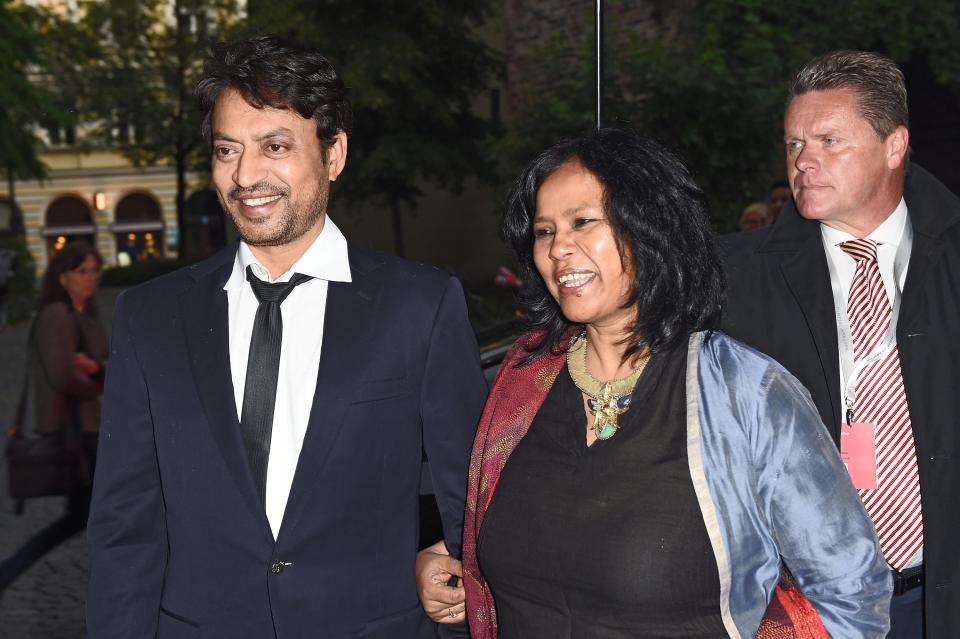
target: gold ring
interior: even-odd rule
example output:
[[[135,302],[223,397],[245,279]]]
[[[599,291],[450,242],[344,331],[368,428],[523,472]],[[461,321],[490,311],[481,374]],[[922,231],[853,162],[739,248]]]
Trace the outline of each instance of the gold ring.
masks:
[[[454,618],[456,617],[458,613],[454,612],[452,608],[448,608],[448,615],[450,618]]]

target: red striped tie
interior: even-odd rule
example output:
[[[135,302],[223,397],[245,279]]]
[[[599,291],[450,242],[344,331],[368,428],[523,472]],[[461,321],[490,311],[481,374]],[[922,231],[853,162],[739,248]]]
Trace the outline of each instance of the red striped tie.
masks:
[[[876,432],[878,472],[877,490],[859,490],[867,511],[875,525],[883,554],[890,565],[899,570],[920,551],[923,544],[923,534],[920,486],[913,436],[897,349],[895,346],[881,358],[862,369],[857,378],[855,392],[855,421],[875,424]],[[856,269],[849,296],[847,312],[853,341],[855,362],[870,355],[881,342],[891,320],[891,306],[883,284],[877,260],[877,244],[874,240],[858,239],[841,243],[840,248],[857,261]]]

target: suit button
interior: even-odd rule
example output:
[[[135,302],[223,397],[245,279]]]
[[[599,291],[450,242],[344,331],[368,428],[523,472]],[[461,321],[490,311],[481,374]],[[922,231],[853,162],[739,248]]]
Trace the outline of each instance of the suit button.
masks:
[[[271,572],[275,574],[281,573],[284,569],[285,565],[283,561],[279,561],[273,563],[270,568]]]

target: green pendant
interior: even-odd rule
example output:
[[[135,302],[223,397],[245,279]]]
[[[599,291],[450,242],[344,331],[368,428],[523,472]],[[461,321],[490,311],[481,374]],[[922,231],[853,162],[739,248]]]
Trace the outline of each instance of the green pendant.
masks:
[[[597,439],[602,440],[606,440],[611,438],[617,432],[618,428],[616,425],[610,422],[604,422],[601,424],[597,424],[594,429]]]
[[[617,417],[625,410],[618,408],[617,404],[618,396],[612,392],[608,384],[598,401],[594,402],[597,407],[593,412],[595,416],[593,427],[597,439],[602,440],[610,439],[618,430]]]

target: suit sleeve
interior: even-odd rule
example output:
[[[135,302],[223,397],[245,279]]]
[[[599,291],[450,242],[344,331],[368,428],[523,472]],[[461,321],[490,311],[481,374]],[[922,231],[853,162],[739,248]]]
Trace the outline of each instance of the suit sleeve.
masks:
[[[114,317],[110,364],[107,375],[97,462],[88,532],[90,576],[87,604],[87,626],[90,639],[156,637],[163,575],[168,557],[164,507],[146,382],[129,328],[130,318],[126,308],[126,294],[118,298]]]
[[[778,367],[768,370],[766,399],[761,423],[776,423],[778,427],[760,429],[770,434],[760,449],[757,462],[769,505],[769,516],[780,552],[802,592],[816,608],[827,631],[836,639],[883,638],[888,630],[892,581],[889,568],[882,556],[873,526],[841,460],[837,450],[807,392],[792,376]]]
[[[430,461],[430,476],[443,524],[443,535],[450,553],[459,558],[463,534],[463,514],[467,485],[467,473],[470,463],[470,450],[487,394],[487,383],[480,369],[480,355],[475,337],[467,319],[467,308],[460,282],[450,277],[434,318],[420,398],[424,448]]]
[[[474,435],[487,393],[487,385],[480,368],[477,342],[468,320],[463,292],[458,280],[450,278],[435,316],[430,338],[420,400],[424,445],[430,464],[431,477],[442,521],[445,541],[452,555],[460,557],[463,519],[469,461]]]
[[[429,460],[431,479],[441,518],[446,546],[452,555],[459,558],[461,553],[466,491],[470,457],[474,437],[488,389],[479,364],[479,349],[467,316],[464,294],[458,281],[451,277],[442,296],[431,330],[420,400],[424,447]],[[469,636],[466,623],[438,626],[438,636],[445,638],[465,638]]]

